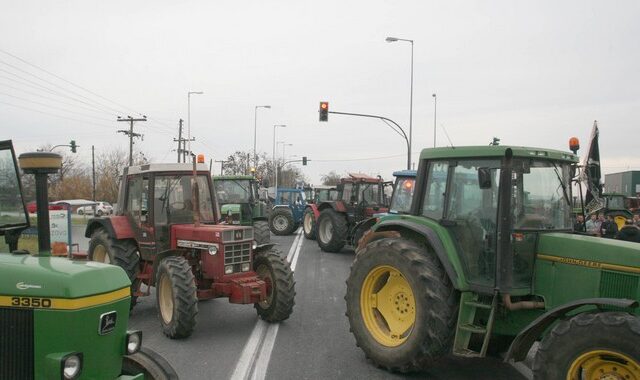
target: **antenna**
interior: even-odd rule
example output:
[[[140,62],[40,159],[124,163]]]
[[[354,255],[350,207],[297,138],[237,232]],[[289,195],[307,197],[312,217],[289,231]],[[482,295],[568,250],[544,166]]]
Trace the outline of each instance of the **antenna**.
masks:
[[[443,124],[441,123],[440,125],[447,138],[447,139],[449,142],[451,147],[454,148],[456,148],[455,147],[448,134]]]

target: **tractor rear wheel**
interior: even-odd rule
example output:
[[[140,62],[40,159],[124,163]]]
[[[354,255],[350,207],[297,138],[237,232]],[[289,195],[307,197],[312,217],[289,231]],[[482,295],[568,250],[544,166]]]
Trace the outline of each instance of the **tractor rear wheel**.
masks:
[[[304,212],[303,217],[303,225],[304,235],[306,239],[312,240],[316,240],[315,221],[315,216],[313,211],[311,208],[307,208]]]
[[[159,264],[156,277],[156,291],[158,312],[162,327],[163,333],[171,339],[176,339],[185,338],[191,335],[196,323],[196,317],[198,311],[195,280],[192,272],[191,267],[185,258],[180,256],[170,256],[163,259]]]
[[[270,241],[270,231],[268,222],[263,220],[258,220],[253,222],[254,234],[254,238],[259,246],[264,244],[268,244]]]
[[[98,228],[93,232],[89,243],[88,258],[90,261],[94,261],[117,265],[123,268],[132,283],[131,288],[131,309],[135,306],[138,297],[134,295],[138,289],[140,281],[137,277],[140,259],[137,246],[133,240],[117,240],[110,236],[104,228]]]
[[[277,322],[285,320],[289,317],[292,312],[294,304],[295,288],[295,283],[292,270],[288,262],[280,256],[279,252],[275,250],[266,250],[255,255],[253,266],[259,278],[266,282],[267,286],[267,297],[264,301],[254,304],[258,314],[263,320],[270,322]]]
[[[291,210],[287,208],[282,207],[278,207],[271,212],[269,219],[269,225],[271,232],[277,235],[289,235],[293,232],[295,228],[295,224]]]
[[[533,379],[640,379],[640,318],[623,312],[597,312],[595,313],[583,313],[558,323],[543,339],[535,357],[533,365]]]
[[[336,210],[330,208],[322,211],[316,223],[316,237],[320,248],[326,252],[339,252],[345,245],[348,232],[348,228],[347,221],[344,215],[335,211]]]
[[[433,361],[450,352],[454,336],[458,304],[455,290],[441,264],[435,256],[413,242],[405,239],[388,238],[371,242],[355,257],[347,283],[346,304],[350,327],[358,345],[372,362],[391,371],[407,372],[421,370],[429,366]]]
[[[144,379],[155,380],[178,380],[178,375],[168,361],[155,352],[143,346],[137,353],[130,355],[123,356],[122,369],[122,375],[134,376],[142,373],[144,375]]]

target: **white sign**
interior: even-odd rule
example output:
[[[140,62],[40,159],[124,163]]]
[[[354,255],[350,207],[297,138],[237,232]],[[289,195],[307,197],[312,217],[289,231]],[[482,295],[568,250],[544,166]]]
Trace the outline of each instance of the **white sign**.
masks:
[[[50,242],[62,242],[66,244],[70,244],[69,237],[69,215],[68,210],[49,210],[50,236]]]

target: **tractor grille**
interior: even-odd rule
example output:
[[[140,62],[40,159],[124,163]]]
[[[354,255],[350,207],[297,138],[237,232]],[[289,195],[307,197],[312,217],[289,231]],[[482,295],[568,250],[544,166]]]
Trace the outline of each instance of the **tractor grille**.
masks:
[[[600,297],[624,298],[631,299],[639,299],[636,297],[640,296],[639,280],[639,276],[620,273],[607,271],[602,271],[600,283]]]
[[[250,262],[251,258],[251,242],[246,242],[244,243],[232,244],[228,244],[224,246],[224,259],[225,265],[238,264],[248,262]]]
[[[34,378],[34,366],[33,353],[34,349],[33,332],[33,310],[27,309],[22,309],[0,308],[0,380],[9,379],[23,379],[28,380]]]
[[[227,230],[223,232],[222,237],[224,243],[230,243],[235,241],[246,240],[253,240],[254,236],[253,235],[253,228],[243,228],[239,227],[239,228],[232,230]]]

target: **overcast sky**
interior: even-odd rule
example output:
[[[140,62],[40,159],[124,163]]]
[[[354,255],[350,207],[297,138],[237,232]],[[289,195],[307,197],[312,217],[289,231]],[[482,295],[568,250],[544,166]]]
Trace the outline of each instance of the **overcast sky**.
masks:
[[[387,36],[414,40],[413,158],[416,162],[421,148],[433,146],[434,108],[433,93],[437,93],[437,146],[449,145],[444,129],[454,145],[487,145],[495,135],[504,144],[567,149],[569,137],[579,136],[585,153],[593,120],[599,120],[604,173],[640,168],[639,122],[640,118],[640,2],[636,1],[299,1],[4,1],[0,18],[0,139],[12,139],[19,153],[46,143],[63,144],[74,138],[80,146],[79,156],[90,161],[91,144],[99,151],[120,147],[128,150],[128,137],[115,132],[127,126],[115,121],[117,116],[149,116],[149,122],[136,124],[135,130],[145,137],[135,145],[155,162],[175,162],[178,118],[187,119],[187,91],[205,91],[191,97],[191,134],[197,138],[191,149],[219,161],[235,151],[253,149],[254,106],[268,104],[272,109],[258,109],[258,151],[272,154],[273,124],[286,124],[276,137],[293,145],[287,147],[285,154],[310,157],[304,173],[315,184],[323,173],[358,171],[388,178],[394,170],[406,168],[406,150],[403,140],[381,121],[330,114],[328,123],[318,122],[318,101],[330,101],[330,110],[383,115],[409,129],[411,44],[404,42],[386,43]],[[30,63],[94,93],[88,93],[29,65]]]

